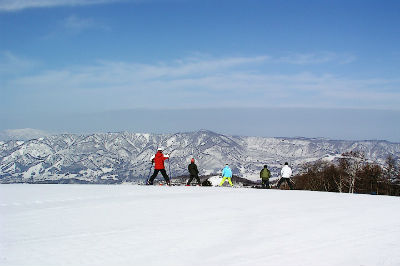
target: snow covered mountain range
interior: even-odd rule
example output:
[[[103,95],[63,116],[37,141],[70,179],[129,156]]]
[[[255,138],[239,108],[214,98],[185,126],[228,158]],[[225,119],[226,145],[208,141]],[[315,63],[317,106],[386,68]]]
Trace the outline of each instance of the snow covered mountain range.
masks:
[[[201,175],[219,174],[225,163],[229,163],[235,175],[252,180],[258,180],[260,170],[265,163],[272,170],[272,174],[276,176],[283,163],[287,160],[296,171],[302,163],[322,159],[333,160],[344,152],[351,151],[360,151],[364,152],[368,160],[383,164],[388,155],[400,159],[400,143],[392,143],[385,141],[351,141],[301,138],[276,138],[229,136],[205,130],[194,132],[170,134],[114,133],[106,133],[86,135],[62,134],[24,141],[0,141],[0,183],[21,182],[33,182],[60,181],[65,182],[71,180],[94,183],[111,182],[141,182],[148,177],[151,170],[150,158],[161,145],[171,157],[169,166],[167,162],[167,169],[174,177],[187,174],[187,166],[193,156],[196,160]]]

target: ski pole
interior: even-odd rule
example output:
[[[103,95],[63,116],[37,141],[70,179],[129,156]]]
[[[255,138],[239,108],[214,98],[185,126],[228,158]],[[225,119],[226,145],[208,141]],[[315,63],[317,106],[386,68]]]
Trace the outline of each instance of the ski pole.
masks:
[[[282,176],[280,175],[278,175],[278,180],[275,186],[277,189],[278,187],[278,185],[280,181],[282,178]]]
[[[171,161],[171,156],[175,149],[174,150],[173,149],[169,155],[169,170],[171,178],[172,180],[172,174],[170,164],[171,166],[171,162],[170,159]]]
[[[151,172],[153,164],[151,163],[149,170],[148,176],[146,180],[146,184],[148,184],[150,177]]]
[[[169,171],[170,177],[170,181],[172,179],[171,168],[171,162],[169,157],[168,162]]]

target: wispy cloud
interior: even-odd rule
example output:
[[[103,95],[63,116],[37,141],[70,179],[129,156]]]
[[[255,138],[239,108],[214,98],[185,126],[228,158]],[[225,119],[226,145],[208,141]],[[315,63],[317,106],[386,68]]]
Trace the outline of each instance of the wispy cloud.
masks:
[[[82,18],[75,15],[71,15],[63,20],[62,23],[62,27],[63,25],[64,29],[72,33],[76,33],[76,34],[92,29],[96,29],[109,30],[109,27],[106,26],[95,22],[95,20],[91,18]]]
[[[262,70],[263,64],[270,64],[270,56],[253,56],[255,57],[194,58],[177,60],[155,64],[143,64],[131,62],[118,62],[102,61],[93,65],[68,67],[64,69],[44,71],[35,75],[25,76],[8,81],[7,86],[25,91],[28,87],[34,97],[52,97],[61,98],[74,106],[113,109],[142,107],[149,108],[154,107],[156,103],[166,106],[185,108],[204,107],[327,107],[399,109],[400,93],[397,89],[400,85],[400,80],[381,79],[377,78],[360,80],[340,77],[330,74],[317,74],[310,72],[301,72],[294,74],[273,74]],[[51,98],[48,102],[53,102]]]
[[[121,2],[124,0],[0,0],[0,11],[16,11],[25,9],[30,8],[46,8],[64,6],[71,6],[90,5],[110,3],[117,2]]]
[[[32,60],[21,57],[16,55],[11,52],[7,51],[2,51],[4,52],[0,52],[0,74],[8,74],[15,73],[13,74],[19,73],[26,70],[31,69],[38,64],[38,63]]]
[[[346,54],[340,54],[332,52],[320,52],[318,53],[295,53],[280,57],[274,60],[278,63],[285,63],[301,65],[320,64],[332,62],[336,62],[341,64],[345,64],[350,63],[356,60],[356,58],[354,55]]]
[[[81,31],[86,29],[91,28],[95,26],[94,21],[91,19],[85,18],[87,19],[81,18],[76,17],[78,16],[72,15],[65,19],[63,24],[65,28],[76,31]]]

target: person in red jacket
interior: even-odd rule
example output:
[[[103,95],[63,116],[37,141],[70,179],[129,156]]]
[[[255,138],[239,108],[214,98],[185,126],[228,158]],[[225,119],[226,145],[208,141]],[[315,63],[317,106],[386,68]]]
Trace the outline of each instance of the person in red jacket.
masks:
[[[164,162],[165,160],[169,159],[169,156],[166,154],[165,156],[162,152],[162,148],[158,148],[157,152],[151,159],[152,163],[154,163],[154,172],[152,176],[150,178],[148,182],[148,185],[153,185],[153,182],[156,177],[158,174],[158,172],[161,172],[168,186],[169,184],[170,186],[170,181],[165,169]]]

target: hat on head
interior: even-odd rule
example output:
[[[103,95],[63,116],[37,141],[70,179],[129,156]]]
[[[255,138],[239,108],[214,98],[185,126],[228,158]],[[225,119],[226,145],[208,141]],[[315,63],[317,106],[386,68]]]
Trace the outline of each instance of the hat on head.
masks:
[[[164,148],[160,147],[156,150],[159,151],[163,151],[163,149]]]
[[[194,163],[195,161],[194,157],[193,159],[192,157],[191,162]]]
[[[285,162],[285,165],[288,165],[288,162]]]

